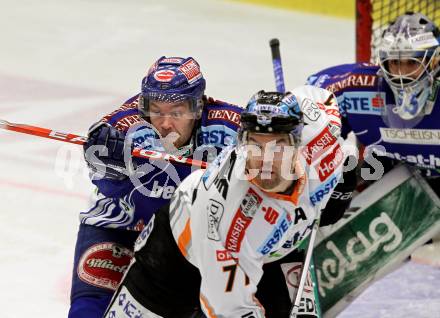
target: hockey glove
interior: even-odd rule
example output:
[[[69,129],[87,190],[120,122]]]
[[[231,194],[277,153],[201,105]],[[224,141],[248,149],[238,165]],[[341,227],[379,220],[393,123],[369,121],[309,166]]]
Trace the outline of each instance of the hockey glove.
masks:
[[[332,193],[330,198],[325,207],[322,211],[320,223],[320,226],[325,226],[333,224],[340,220],[349,206],[351,202],[353,194],[357,184],[357,178],[356,169],[344,169],[343,176],[337,185]],[[357,159],[350,156],[344,161],[344,166],[347,166],[351,159],[357,162]]]
[[[125,133],[121,132],[107,123],[98,122],[89,129],[87,142],[83,145],[85,159],[87,163],[93,179],[105,178],[115,180],[122,180],[126,178],[133,169],[127,169],[124,159]],[[130,149],[126,149],[127,153],[132,151],[132,145]]]

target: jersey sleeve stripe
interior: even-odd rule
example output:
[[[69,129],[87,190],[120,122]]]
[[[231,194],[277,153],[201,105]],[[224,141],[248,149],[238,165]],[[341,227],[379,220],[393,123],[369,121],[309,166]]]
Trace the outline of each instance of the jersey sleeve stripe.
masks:
[[[179,236],[178,239],[178,246],[182,254],[186,257],[187,255],[188,245],[190,244],[191,238],[191,234],[190,219],[188,219],[183,230]]]
[[[258,306],[260,307],[265,317],[265,309],[258,299],[256,298],[255,294],[252,294],[252,297],[254,301],[257,305]]]
[[[330,120],[330,124],[331,123],[339,127],[341,127],[341,122],[340,121]]]
[[[200,293],[200,299],[202,306],[206,309],[205,313],[207,313],[208,317],[209,318],[217,318],[217,316],[215,314],[213,309],[210,305],[208,301],[204,295]]]

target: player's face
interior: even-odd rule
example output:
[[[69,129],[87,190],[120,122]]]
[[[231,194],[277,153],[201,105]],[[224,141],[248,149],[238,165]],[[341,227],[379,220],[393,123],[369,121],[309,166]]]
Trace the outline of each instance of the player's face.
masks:
[[[171,133],[176,133],[180,136],[173,144],[178,148],[184,146],[191,137],[192,131],[194,127],[195,123],[194,113],[191,112],[190,101],[185,101],[173,103],[151,100],[149,106],[149,115],[151,123],[159,132],[163,138],[164,137]]]
[[[287,189],[292,184],[292,179],[286,179],[286,176],[292,172],[297,151],[295,147],[291,145],[289,135],[287,134],[271,134],[249,133],[247,143],[247,159],[246,166],[248,174],[254,183],[265,191],[281,192]]]
[[[423,63],[419,60],[415,59],[402,59],[398,60],[397,59],[393,60],[388,60],[388,68],[390,73],[395,76],[402,76],[409,77],[413,79],[417,79],[424,71]]]

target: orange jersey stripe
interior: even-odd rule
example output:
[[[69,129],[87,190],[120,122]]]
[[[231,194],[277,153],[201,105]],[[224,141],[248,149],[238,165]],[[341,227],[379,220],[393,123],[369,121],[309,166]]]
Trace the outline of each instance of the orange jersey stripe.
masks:
[[[178,246],[182,254],[186,257],[187,255],[187,247],[189,243],[191,240],[191,236],[190,219],[188,219],[182,232],[179,236],[178,241]]]
[[[209,303],[205,297],[201,294],[200,293],[200,298],[201,302],[208,312],[208,318],[215,318],[217,317],[213,311],[212,307],[209,304]]]

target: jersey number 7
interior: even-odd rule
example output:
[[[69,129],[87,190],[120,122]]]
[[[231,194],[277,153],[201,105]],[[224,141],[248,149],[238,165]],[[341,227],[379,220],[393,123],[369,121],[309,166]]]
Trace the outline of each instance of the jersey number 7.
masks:
[[[234,284],[236,273],[236,271],[238,264],[233,264],[231,265],[223,266],[223,272],[229,272],[229,274],[226,287],[225,290],[225,292],[231,292]],[[250,282],[249,278],[245,273],[245,286],[247,286]]]

